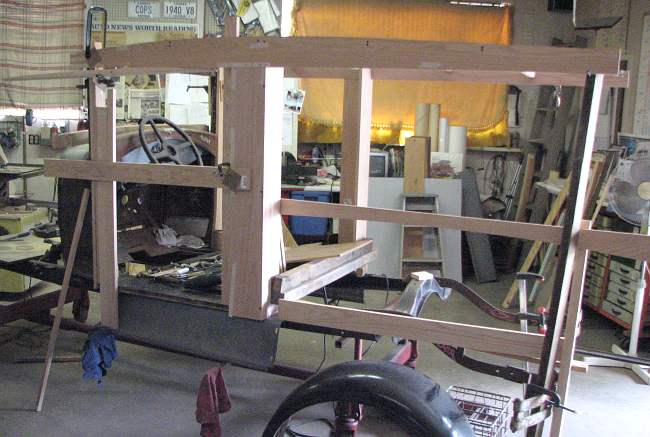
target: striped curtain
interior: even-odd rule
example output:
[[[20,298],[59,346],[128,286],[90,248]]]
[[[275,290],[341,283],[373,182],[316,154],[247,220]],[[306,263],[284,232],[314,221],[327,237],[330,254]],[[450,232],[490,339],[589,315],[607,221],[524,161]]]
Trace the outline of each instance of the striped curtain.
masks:
[[[43,81],[5,81],[10,77],[59,71],[69,69],[69,54],[81,52],[83,45],[83,28],[84,2],[80,0],[0,0],[0,107],[26,108],[76,108],[82,103],[82,92],[75,87],[81,83],[81,79],[70,79]]]

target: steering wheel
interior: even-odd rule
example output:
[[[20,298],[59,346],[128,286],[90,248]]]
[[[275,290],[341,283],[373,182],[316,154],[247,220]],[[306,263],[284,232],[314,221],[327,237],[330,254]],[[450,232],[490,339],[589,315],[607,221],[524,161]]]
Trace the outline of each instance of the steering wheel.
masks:
[[[139,125],[139,137],[141,146],[152,163],[173,163],[179,165],[188,165],[198,161],[198,166],[203,166],[201,154],[197,147],[193,142],[189,135],[178,126],[170,120],[159,116],[141,118]],[[162,123],[166,124],[179,134],[184,141],[180,142],[176,140],[163,137],[163,136],[155,123]],[[151,126],[155,135],[158,139],[151,143],[147,143],[145,136],[145,128],[147,124]]]

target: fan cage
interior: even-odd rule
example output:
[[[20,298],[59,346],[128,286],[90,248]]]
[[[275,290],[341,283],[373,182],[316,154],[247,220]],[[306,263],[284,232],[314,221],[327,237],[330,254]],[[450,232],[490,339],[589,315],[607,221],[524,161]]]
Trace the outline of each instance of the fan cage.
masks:
[[[508,424],[511,414],[511,397],[504,395],[463,387],[452,386],[447,391],[456,402],[466,416],[476,436],[497,437],[502,437],[506,435],[508,431]]]

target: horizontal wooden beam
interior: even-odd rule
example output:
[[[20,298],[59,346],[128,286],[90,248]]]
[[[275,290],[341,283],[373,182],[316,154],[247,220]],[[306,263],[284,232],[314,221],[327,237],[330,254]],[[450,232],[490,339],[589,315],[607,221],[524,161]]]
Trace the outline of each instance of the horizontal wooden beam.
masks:
[[[228,188],[216,167],[208,166],[174,165],[148,164],[118,163],[94,161],[76,160],[45,159],[44,164],[44,176],[97,181],[114,181],[151,184],[214,188]]]
[[[555,226],[467,217],[379,208],[364,207],[348,205],[286,199],[282,198],[280,207],[282,215],[291,215],[345,219],[395,223],[409,225],[428,226],[452,229],[531,240],[537,240],[559,244],[562,228]]]
[[[154,68],[142,67],[140,68],[127,68],[70,70],[54,72],[15,76],[4,79],[2,81],[10,82],[70,79],[95,77],[97,76],[114,77],[130,75],[149,74],[184,73],[193,74],[201,74],[205,75],[210,74],[204,69],[171,67],[165,68]]]
[[[378,69],[372,71],[373,80],[407,80],[430,81],[447,81],[458,82],[504,84],[528,86],[545,85],[557,85],[581,87],[585,85],[586,73],[560,73],[546,72],[536,73],[532,78],[517,71],[502,72],[498,71],[484,71],[420,70],[388,69]],[[619,74],[605,75],[605,86],[616,88],[627,88],[629,84],[629,75],[627,71],[623,71]]]
[[[442,70],[414,69],[395,68],[389,69],[376,68],[372,70],[372,80],[442,81],[447,82],[487,83],[532,86],[543,85],[584,86],[585,74],[581,73],[560,73],[544,72],[528,75],[515,71]],[[27,75],[11,77],[4,80],[8,82],[17,81],[54,80],[93,77],[101,75],[106,76],[120,76],[136,74],[160,74],[177,73],[206,74],[203,69],[197,69],[174,67],[127,68],[83,70],[78,70]],[[285,69],[285,77],[294,78],[310,78],[353,79],[358,76],[354,68],[326,68],[298,67]],[[618,74],[605,75],[604,86],[615,88],[627,88],[629,84],[629,72],[622,71]]]
[[[274,276],[271,281],[272,302],[277,303],[279,299],[297,300],[368,264],[376,258],[377,254],[373,249],[372,240],[364,240],[355,243],[354,247],[336,256],[312,261],[299,266]]]
[[[523,359],[539,359],[542,349],[543,335],[489,327],[470,325],[459,323],[425,319],[386,313],[299,301],[279,300],[279,318],[283,320],[356,332],[405,338],[424,342],[444,344]]]
[[[638,234],[609,231],[585,229],[580,231],[578,237],[578,249],[594,251],[636,259],[650,261],[650,237],[642,234]]]
[[[294,68],[314,67],[319,68],[384,68],[430,70],[464,70],[556,72],[585,74],[589,72],[601,74],[619,74],[620,49],[593,49],[540,46],[528,46],[375,39],[323,37],[248,37],[244,38],[207,38],[195,40],[173,40],[93,50],[90,60],[86,60],[81,52],[71,57],[71,63],[85,64],[106,69],[129,68],[163,68],[183,70],[194,69],[212,71],[218,67],[259,66]]]
[[[372,69],[372,80],[438,81],[451,82],[484,83],[528,86],[549,85],[557,85],[582,87],[585,83],[585,74],[575,73],[541,73],[529,76],[517,71],[507,72],[456,70],[377,69]],[[354,75],[354,71],[350,69],[322,68],[294,68],[285,70],[285,77],[306,78],[348,79]],[[605,86],[615,88],[627,88],[629,84],[629,75],[628,71],[622,71],[619,75],[605,75]]]

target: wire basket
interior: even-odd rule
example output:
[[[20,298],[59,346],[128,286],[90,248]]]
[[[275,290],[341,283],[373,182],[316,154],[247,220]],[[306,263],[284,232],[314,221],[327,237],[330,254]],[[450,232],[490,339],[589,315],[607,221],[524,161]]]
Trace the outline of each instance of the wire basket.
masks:
[[[510,415],[511,398],[508,396],[467,388],[456,386],[451,386],[448,390],[449,395],[453,398],[466,415],[471,426],[476,436],[497,437],[501,437],[507,434]]]

